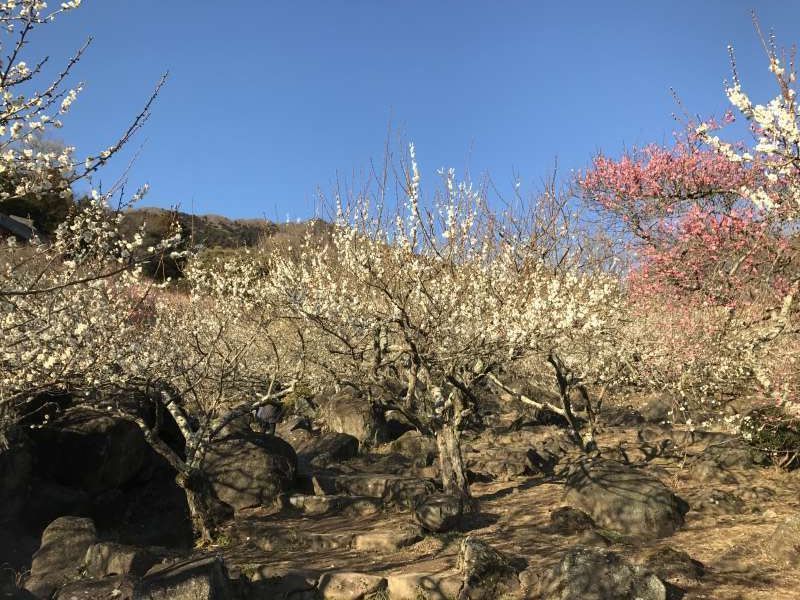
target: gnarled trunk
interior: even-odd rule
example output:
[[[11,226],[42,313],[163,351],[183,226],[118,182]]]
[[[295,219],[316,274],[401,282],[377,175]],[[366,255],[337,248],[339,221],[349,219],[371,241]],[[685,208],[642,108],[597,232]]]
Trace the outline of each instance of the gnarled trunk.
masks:
[[[441,474],[441,480],[444,492],[457,497],[461,499],[464,510],[468,512],[474,508],[474,502],[470,492],[461,451],[460,432],[455,424],[447,422],[436,432],[436,437]]]
[[[220,525],[233,517],[233,509],[218,498],[205,474],[198,470],[193,470],[189,472],[179,472],[176,478],[176,482],[185,493],[195,537],[205,544],[212,542]]]

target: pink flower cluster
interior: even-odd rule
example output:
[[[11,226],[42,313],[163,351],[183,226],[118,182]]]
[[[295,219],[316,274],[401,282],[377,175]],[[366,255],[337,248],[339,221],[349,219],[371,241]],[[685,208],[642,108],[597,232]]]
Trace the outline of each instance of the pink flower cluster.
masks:
[[[732,162],[715,151],[680,141],[670,148],[652,145],[626,153],[616,161],[601,155],[594,159],[592,168],[579,177],[579,183],[585,195],[606,210],[614,212],[629,219],[648,219],[673,213],[688,201],[697,201],[716,197],[735,195],[741,187],[753,185],[758,172],[741,164]]]

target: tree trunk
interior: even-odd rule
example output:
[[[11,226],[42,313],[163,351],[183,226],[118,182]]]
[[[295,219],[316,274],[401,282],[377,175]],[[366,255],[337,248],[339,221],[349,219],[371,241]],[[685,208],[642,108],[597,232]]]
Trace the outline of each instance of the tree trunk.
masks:
[[[445,423],[436,433],[436,438],[438,450],[443,492],[460,498],[465,511],[469,513],[474,507],[474,503],[470,493],[461,451],[460,440],[460,433],[456,425],[451,423]]]
[[[220,525],[227,520],[233,517],[233,509],[218,499],[207,477],[201,471],[195,470],[188,473],[180,471],[175,481],[185,493],[195,537],[205,544],[212,542]]]

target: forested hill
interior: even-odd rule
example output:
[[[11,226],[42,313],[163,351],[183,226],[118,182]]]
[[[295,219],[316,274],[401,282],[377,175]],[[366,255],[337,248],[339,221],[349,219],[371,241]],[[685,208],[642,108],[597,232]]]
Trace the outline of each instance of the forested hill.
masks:
[[[231,219],[218,215],[195,215],[158,208],[146,207],[126,210],[123,228],[128,232],[132,232],[145,223],[147,237],[154,241],[168,234],[171,223],[176,217],[182,228],[184,237],[189,244],[199,249],[261,247],[267,247],[299,240],[311,226],[316,234],[324,235],[331,225],[321,220],[277,224],[265,219]]]

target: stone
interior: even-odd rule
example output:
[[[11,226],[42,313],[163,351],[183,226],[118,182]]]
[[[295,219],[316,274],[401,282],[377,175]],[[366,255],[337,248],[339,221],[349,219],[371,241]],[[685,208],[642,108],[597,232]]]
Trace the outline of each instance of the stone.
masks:
[[[317,589],[322,600],[363,600],[368,597],[376,595],[387,588],[387,579],[381,576],[349,572],[333,572],[323,574],[319,581]]]
[[[103,411],[82,407],[76,407],[66,411],[41,428],[30,430],[36,461],[41,477],[64,485],[82,489],[91,494],[118,488],[132,481],[143,467],[150,450],[139,427],[133,422],[111,415]]]
[[[463,582],[462,592],[458,596],[475,600],[485,599],[490,600],[503,596],[513,584],[510,577],[513,573],[508,560],[501,554],[484,541],[472,536],[467,536],[461,541],[457,562],[457,570],[462,574]]]
[[[768,454],[759,450],[750,447],[743,444],[738,440],[733,440],[725,443],[711,445],[707,446],[701,455],[701,459],[712,460],[724,468],[754,468],[768,466],[772,463]]]
[[[458,527],[463,513],[463,507],[460,498],[445,494],[435,494],[428,497],[414,508],[414,518],[425,529],[432,532],[446,532]]]
[[[48,525],[42,534],[41,545],[33,557],[30,576],[23,587],[37,597],[48,598],[64,584],[78,576],[88,549],[97,542],[97,533],[93,520],[86,518],[65,516],[57,519]]]
[[[539,597],[544,600],[667,600],[667,591],[665,584],[656,576],[639,567],[633,566],[616,553],[596,548],[577,547],[568,551],[557,565],[543,575],[539,585]]]
[[[550,521],[544,529],[547,533],[563,535],[571,535],[592,530],[596,527],[595,523],[589,515],[583,511],[566,506],[567,507],[561,507],[551,512],[550,517]]]
[[[135,595],[134,584],[132,580],[121,577],[106,577],[98,579],[83,579],[66,584],[54,595],[54,600],[134,600]]]
[[[319,573],[307,570],[295,570],[270,564],[254,568],[249,575],[251,593],[250,597],[255,599],[284,600],[318,600],[316,587],[319,579]]]
[[[684,524],[684,518],[689,509],[688,504],[676,495],[658,479],[638,469],[615,462],[601,459],[583,461],[574,465],[567,477],[565,500],[571,505],[587,512],[598,525],[634,538],[645,539],[664,537],[670,535]]]
[[[693,463],[690,469],[693,478],[698,481],[705,483],[716,482],[728,484],[736,484],[738,480],[735,475],[729,472],[728,470],[715,460],[710,458],[704,458]]]
[[[404,456],[410,459],[414,466],[423,467],[432,465],[438,456],[438,451],[435,440],[414,430],[415,431],[408,431],[404,433],[388,445],[390,451]]]
[[[102,542],[90,546],[86,553],[84,564],[86,576],[99,578],[114,575],[131,575],[136,578],[144,575],[150,568],[158,562],[158,558],[144,548],[108,542]]]
[[[319,436],[309,438],[295,447],[299,460],[314,466],[325,466],[350,459],[358,455],[360,441],[351,435],[345,433],[331,432],[325,432]]]
[[[436,492],[435,484],[431,480],[427,479],[403,477],[388,480],[386,488],[382,498],[383,504],[391,506],[395,506],[408,509],[412,509]]]
[[[360,516],[377,513],[380,509],[380,502],[373,498],[352,496],[330,495],[312,495],[292,494],[287,498],[289,506],[309,516],[319,516],[327,514],[338,513]]]
[[[217,441],[209,448],[204,461],[204,469],[219,499],[237,510],[258,506],[268,506],[274,504],[281,495],[291,490],[294,485],[297,468],[297,459],[294,449],[285,441],[276,436],[254,434],[230,436]]]
[[[320,407],[320,415],[330,431],[348,434],[358,439],[361,445],[371,445],[387,440],[386,424],[382,410],[353,388],[347,387],[326,399],[318,399],[317,403]]]
[[[136,587],[134,600],[234,600],[234,590],[223,561],[217,557],[205,557],[207,558],[189,559],[166,565],[162,565],[152,568],[142,579]]]
[[[28,443],[17,442],[6,449],[0,451],[0,496],[0,524],[13,522],[17,520],[20,513],[27,503],[30,489],[33,470],[33,459]]]
[[[714,514],[740,514],[744,511],[746,506],[744,501],[733,493],[717,489],[703,490],[695,502],[697,510],[702,510]]]
[[[400,549],[414,544],[423,539],[423,533],[420,527],[416,525],[410,524],[405,526],[387,531],[375,531],[363,534],[357,535],[354,541],[354,549],[364,551],[395,552]]]
[[[629,406],[624,407],[609,407],[600,414],[600,420],[608,426],[615,427],[635,427],[640,425],[646,421],[641,413]]]
[[[678,399],[669,394],[663,393],[657,393],[646,396],[644,399],[645,403],[641,410],[641,414],[645,421],[649,423],[660,423],[671,422],[673,419],[673,412],[676,408],[678,404]]]
[[[419,573],[411,572],[387,576],[387,587],[388,597],[392,600],[452,600],[457,598],[462,586],[462,574],[451,572]]]
[[[800,565],[800,515],[793,515],[778,525],[767,541],[768,553],[779,565],[796,567]]]
[[[411,422],[401,411],[392,409],[393,410],[387,410],[384,414],[384,418],[386,422],[387,438],[390,440],[395,440],[410,431],[415,430],[415,426]]]
[[[676,550],[668,546],[651,551],[644,560],[643,566],[663,580],[672,582],[695,581],[703,578],[706,573],[705,566],[700,562],[692,558],[688,553]]]

